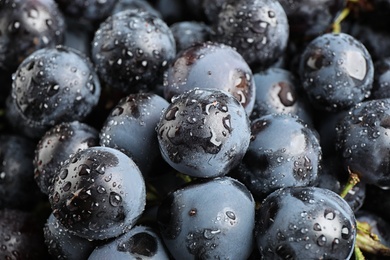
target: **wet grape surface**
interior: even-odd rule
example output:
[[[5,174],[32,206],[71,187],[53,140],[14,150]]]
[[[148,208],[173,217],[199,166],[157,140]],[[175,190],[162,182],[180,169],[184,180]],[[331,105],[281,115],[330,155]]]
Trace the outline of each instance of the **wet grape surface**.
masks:
[[[0,0],[0,258],[9,259],[165,259],[232,259],[237,260],[274,259],[358,259],[359,249],[368,260],[384,259],[390,254],[388,225],[390,221],[389,110],[390,0],[102,0]]]

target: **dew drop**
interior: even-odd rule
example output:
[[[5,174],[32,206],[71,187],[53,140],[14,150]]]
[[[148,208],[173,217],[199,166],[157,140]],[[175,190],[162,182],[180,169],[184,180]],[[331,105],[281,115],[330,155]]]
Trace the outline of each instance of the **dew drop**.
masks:
[[[340,243],[340,240],[337,238],[335,238],[332,243],[332,250],[336,250],[338,247]]]
[[[112,177],[111,173],[110,175],[108,175],[103,179],[107,182],[110,182],[112,178]]]
[[[235,214],[233,213],[235,212],[230,211],[226,211],[226,213],[227,217],[233,220],[237,219],[236,218]]]
[[[335,219],[336,215],[334,211],[330,209],[326,209],[324,212],[324,215],[325,219],[330,220],[331,220]]]
[[[54,203],[58,203],[60,199],[60,195],[57,191],[53,196],[53,199]]]
[[[106,190],[103,186],[99,185],[97,188],[97,192],[101,194],[105,193],[106,191]]]
[[[322,231],[321,225],[319,223],[315,223],[313,227],[313,230],[316,231]]]
[[[71,186],[71,182],[67,182],[63,185],[62,189],[66,192],[70,190]]]
[[[327,241],[326,237],[324,235],[320,235],[322,236],[319,236],[317,240],[317,244],[321,247],[325,245]]]
[[[68,170],[66,169],[62,169],[59,174],[59,177],[63,180],[67,177],[68,173]]]
[[[221,232],[218,228],[217,230],[205,229],[203,234],[204,238],[208,239],[212,239],[215,235],[219,234]]]
[[[193,124],[197,122],[197,119],[194,117],[188,117],[187,120],[188,123]]]
[[[122,197],[117,193],[115,192],[111,192],[109,196],[109,203],[113,206],[115,207],[120,205],[122,201]]]
[[[94,169],[100,174],[104,174],[105,172],[106,166],[103,162],[102,164],[100,164]]]
[[[341,234],[342,238],[347,240],[348,239],[350,238],[351,234],[350,235],[350,230],[345,225],[342,227]]]
[[[78,167],[79,171],[79,176],[82,176],[89,175],[91,170],[89,166],[85,164],[82,164]]]

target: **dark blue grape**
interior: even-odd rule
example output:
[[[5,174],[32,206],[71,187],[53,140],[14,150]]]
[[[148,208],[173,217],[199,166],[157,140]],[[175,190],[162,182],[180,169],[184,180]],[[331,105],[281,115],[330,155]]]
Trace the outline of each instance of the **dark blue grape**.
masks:
[[[4,0],[0,2],[0,69],[6,70],[13,73],[22,61],[33,52],[44,47],[53,47],[64,42],[64,38],[65,24],[64,17],[53,0]]]
[[[98,77],[89,59],[82,54],[74,50],[64,46],[58,46],[55,48],[47,48],[41,49],[33,53],[21,63],[14,76],[10,101],[8,105],[9,112],[7,115],[9,122],[17,129],[27,136],[34,138],[39,138],[50,128],[59,123],[85,119],[98,102],[100,95],[100,85]]]
[[[0,137],[0,209],[8,208],[12,209],[31,210],[41,199],[39,190],[34,181],[33,174],[33,163],[35,143],[24,137],[12,134],[2,134]]]
[[[32,212],[28,212],[14,209],[0,209],[0,259],[49,259],[44,242],[44,238],[42,230],[43,226],[39,222]]]
[[[291,187],[280,189],[270,194],[261,204],[256,214],[256,229],[255,233],[257,244],[261,254],[264,259],[349,259],[353,253],[356,234],[356,222],[354,214],[348,204],[338,195],[330,190],[313,187]]]
[[[99,28],[95,33],[92,45],[92,58],[103,81],[113,88],[126,93],[132,93],[140,91],[147,91],[154,90],[162,80],[164,71],[176,54],[175,42],[172,33],[166,23],[160,18],[148,12],[135,9],[127,9],[125,11],[113,14],[100,24]]]
[[[331,27],[335,19],[341,12],[346,5],[347,0],[324,0],[319,3],[318,0],[302,0],[298,1],[284,0],[279,0],[287,15],[290,27],[290,34],[292,38],[318,36],[328,31]]]
[[[262,198],[275,190],[279,188],[293,186],[314,186],[321,170],[322,152],[316,131],[306,125],[296,117],[285,114],[271,114],[259,118],[253,121],[251,127],[252,136],[250,145],[242,161],[238,166],[235,173],[239,179],[245,184],[255,197]]]
[[[73,154],[79,151],[99,144],[98,134],[97,130],[86,124],[75,121],[69,123],[65,122],[57,125],[52,128],[47,132],[44,135],[39,141],[35,150],[35,156],[33,162],[35,170],[34,171],[34,179],[43,193],[48,194],[49,187],[52,183],[56,175],[57,170],[63,162],[70,158]]]
[[[159,149],[159,145],[156,133],[156,127],[164,110],[168,107],[169,103],[164,99],[157,95],[149,93],[141,93],[137,94],[131,94],[124,98],[112,109],[111,113],[106,120],[100,132],[100,145],[115,148],[130,156],[140,169],[145,178],[152,170],[162,170],[159,168],[163,160]]]
[[[49,191],[49,199],[54,215],[64,227],[68,229],[72,234],[88,239],[99,240],[116,237],[126,232],[133,226],[144,210],[145,204],[145,184],[141,173],[133,161],[127,156],[118,150],[107,147],[91,147],[78,152],[63,164],[60,168],[52,186]]]
[[[337,149],[340,153],[345,168],[359,175],[361,181],[383,187],[390,187],[390,132],[390,99],[379,99],[377,100],[365,101],[358,104],[350,110],[348,114],[341,120],[337,127]]]
[[[60,224],[58,220],[51,214],[48,219],[43,229],[44,232],[45,244],[49,253],[53,258],[58,259],[66,259],[70,260],[87,259],[96,246],[96,242],[77,236],[69,232],[64,226]]]
[[[300,87],[298,79],[288,70],[277,68],[271,68],[254,74],[254,78],[256,87],[255,104],[249,119],[253,120],[265,115],[279,113],[296,115],[303,121],[308,124],[312,125],[312,115],[311,108],[306,98],[300,92],[299,86]]]
[[[135,10],[136,9],[148,12],[158,17],[162,18],[161,15],[148,1],[144,0],[117,0],[112,11],[112,14],[116,13],[129,9]]]
[[[224,91],[213,89],[194,89],[174,98],[169,106],[165,111],[157,127],[159,145],[164,159],[174,168],[178,171],[191,176],[208,178],[213,177],[222,176],[226,174],[240,162],[248,147],[250,138],[250,132],[249,121],[243,106],[231,95]]]
[[[109,16],[117,1],[118,0],[55,0],[58,4],[63,13],[69,16],[78,18],[79,19],[83,19],[88,21],[97,22],[97,23],[101,21]]]
[[[281,57],[287,46],[289,35],[289,26],[286,13],[280,3],[276,0],[227,0],[219,13],[217,21],[213,25],[215,33],[212,40],[226,44],[236,48],[239,53],[243,56],[250,66],[256,66],[266,68],[273,64],[277,59]]]
[[[212,31],[208,25],[203,22],[193,21],[182,21],[169,25],[176,43],[176,47],[177,53],[191,47],[196,44],[205,42],[209,41]]]
[[[374,78],[372,92],[371,98],[373,99],[390,98],[390,57],[389,57],[378,60],[374,65]]]
[[[97,259],[136,259],[166,260],[170,259],[166,251],[165,246],[156,232],[149,227],[143,226],[136,226],[124,234],[105,244],[97,247],[91,254],[88,259],[90,260]]]
[[[171,66],[167,70],[164,75],[164,96],[168,101],[174,96],[178,95],[195,88],[206,89],[220,89],[228,92],[234,96],[245,108],[248,115],[250,114],[253,108],[256,88],[251,69],[247,63],[237,51],[231,47],[224,44],[210,42],[200,43],[186,49],[177,55]]]
[[[338,34],[334,33],[328,33],[319,36],[309,43],[302,54],[299,66],[299,74],[304,88],[313,106],[319,109],[329,111],[338,111],[348,109],[369,96],[373,81],[374,69],[373,63],[370,54],[362,43],[350,35],[343,33]]]
[[[253,235],[255,206],[252,196],[245,186],[239,182],[229,177],[221,177],[191,184],[175,191],[168,196],[159,207],[158,212],[157,219],[163,239],[169,251],[175,259],[246,259],[252,251],[254,239]]]

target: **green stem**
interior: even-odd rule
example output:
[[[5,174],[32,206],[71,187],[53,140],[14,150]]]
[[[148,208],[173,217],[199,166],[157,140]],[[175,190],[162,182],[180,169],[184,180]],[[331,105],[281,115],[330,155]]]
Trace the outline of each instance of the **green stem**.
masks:
[[[340,195],[343,199],[347,195],[349,191],[351,191],[356,184],[360,182],[358,175],[352,172],[348,169],[349,173],[349,178],[347,183],[342,191],[341,191]]]
[[[365,260],[365,258],[362,252],[357,244],[355,244],[354,249],[355,256],[355,260]]]
[[[369,224],[364,222],[357,222],[357,232],[356,243],[355,247],[359,247],[362,251],[367,252],[374,255],[385,256],[390,256],[390,248],[382,244],[380,240],[377,235],[371,232],[371,228]]]

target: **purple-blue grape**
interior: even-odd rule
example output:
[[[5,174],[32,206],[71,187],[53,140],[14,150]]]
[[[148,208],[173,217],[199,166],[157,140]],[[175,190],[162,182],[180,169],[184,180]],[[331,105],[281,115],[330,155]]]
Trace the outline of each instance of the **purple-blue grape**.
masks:
[[[211,178],[225,175],[239,163],[244,155],[248,147],[250,139],[250,130],[249,121],[244,108],[234,97],[227,92],[215,89],[194,89],[176,97],[165,111],[157,127],[158,138],[160,149],[164,159],[174,168],[180,172],[195,177]]]
[[[290,187],[277,190],[269,195],[261,204],[256,213],[256,226],[255,233],[257,244],[261,254],[264,259],[349,259],[353,253],[357,229],[355,216],[348,204],[338,195],[330,190],[314,187]]]
[[[217,21],[213,24],[214,32],[212,40],[232,46],[241,54],[250,66],[257,67],[267,68],[275,62],[281,57],[286,48],[289,37],[289,26],[287,16],[279,1],[275,0],[227,0],[222,7],[222,9],[219,13]]]
[[[250,67],[240,54],[233,48],[224,44],[212,42],[203,42],[195,45],[184,50],[178,54],[172,63],[164,74],[164,97],[168,100],[175,96],[195,88],[204,89],[220,89],[228,92],[234,96],[244,107],[248,115],[251,113],[254,104],[256,87]]]
[[[176,55],[176,48],[174,38],[167,24],[160,18],[149,12],[136,9],[128,9],[121,12],[115,13],[102,22],[95,33],[92,45],[92,57],[101,78],[109,87],[125,93],[146,92],[155,90],[158,84],[162,84],[163,74],[166,68]]]
[[[0,69],[9,71],[13,73],[22,61],[35,51],[42,48],[55,46],[63,43],[64,39],[65,25],[64,17],[58,8],[54,0],[9,0],[0,2]]]
[[[41,191],[45,194],[48,194],[49,188],[55,178],[57,169],[68,159],[74,154],[79,151],[99,144],[98,131],[87,124],[76,121],[68,122],[61,123],[53,127],[42,136],[35,148],[35,154],[33,162],[34,168],[34,178]]]
[[[247,259],[253,248],[254,238],[253,234],[255,217],[255,203],[251,194],[245,186],[236,180],[229,177],[221,177],[192,183],[182,188],[177,189],[166,197],[158,209],[157,219],[161,234],[164,242],[174,259]]]
[[[146,178],[152,171],[160,170],[161,163],[164,162],[159,149],[159,145],[155,128],[159,122],[163,112],[167,108],[169,104],[165,99],[155,94],[149,93],[139,93],[129,95],[120,100],[118,104],[113,108],[110,114],[107,118],[100,132],[100,145],[117,149],[121,151],[133,159],[143,174]]]
[[[371,56],[363,44],[351,35],[344,33],[327,33],[313,39],[306,47],[301,56],[299,66],[299,75],[303,86],[312,105],[318,109],[334,112],[344,110],[350,108],[360,102],[369,97],[371,92],[374,74],[374,67]]]
[[[49,190],[49,201],[54,215],[64,227],[68,229],[71,233],[84,238],[94,240],[101,240],[115,237],[124,233],[131,229],[144,210],[146,199],[145,182],[139,169],[131,159],[123,153],[118,150],[107,147],[91,147],[80,151],[75,154],[61,166],[51,188]]]
[[[49,129],[55,125],[63,122],[80,121],[84,120],[87,116],[98,103],[101,89],[99,79],[92,64],[87,57],[75,50],[64,46],[57,46],[54,48],[43,48],[33,53],[20,64],[14,76],[10,101],[8,104],[7,117],[10,123],[16,129],[25,135],[32,138],[40,138]]]

